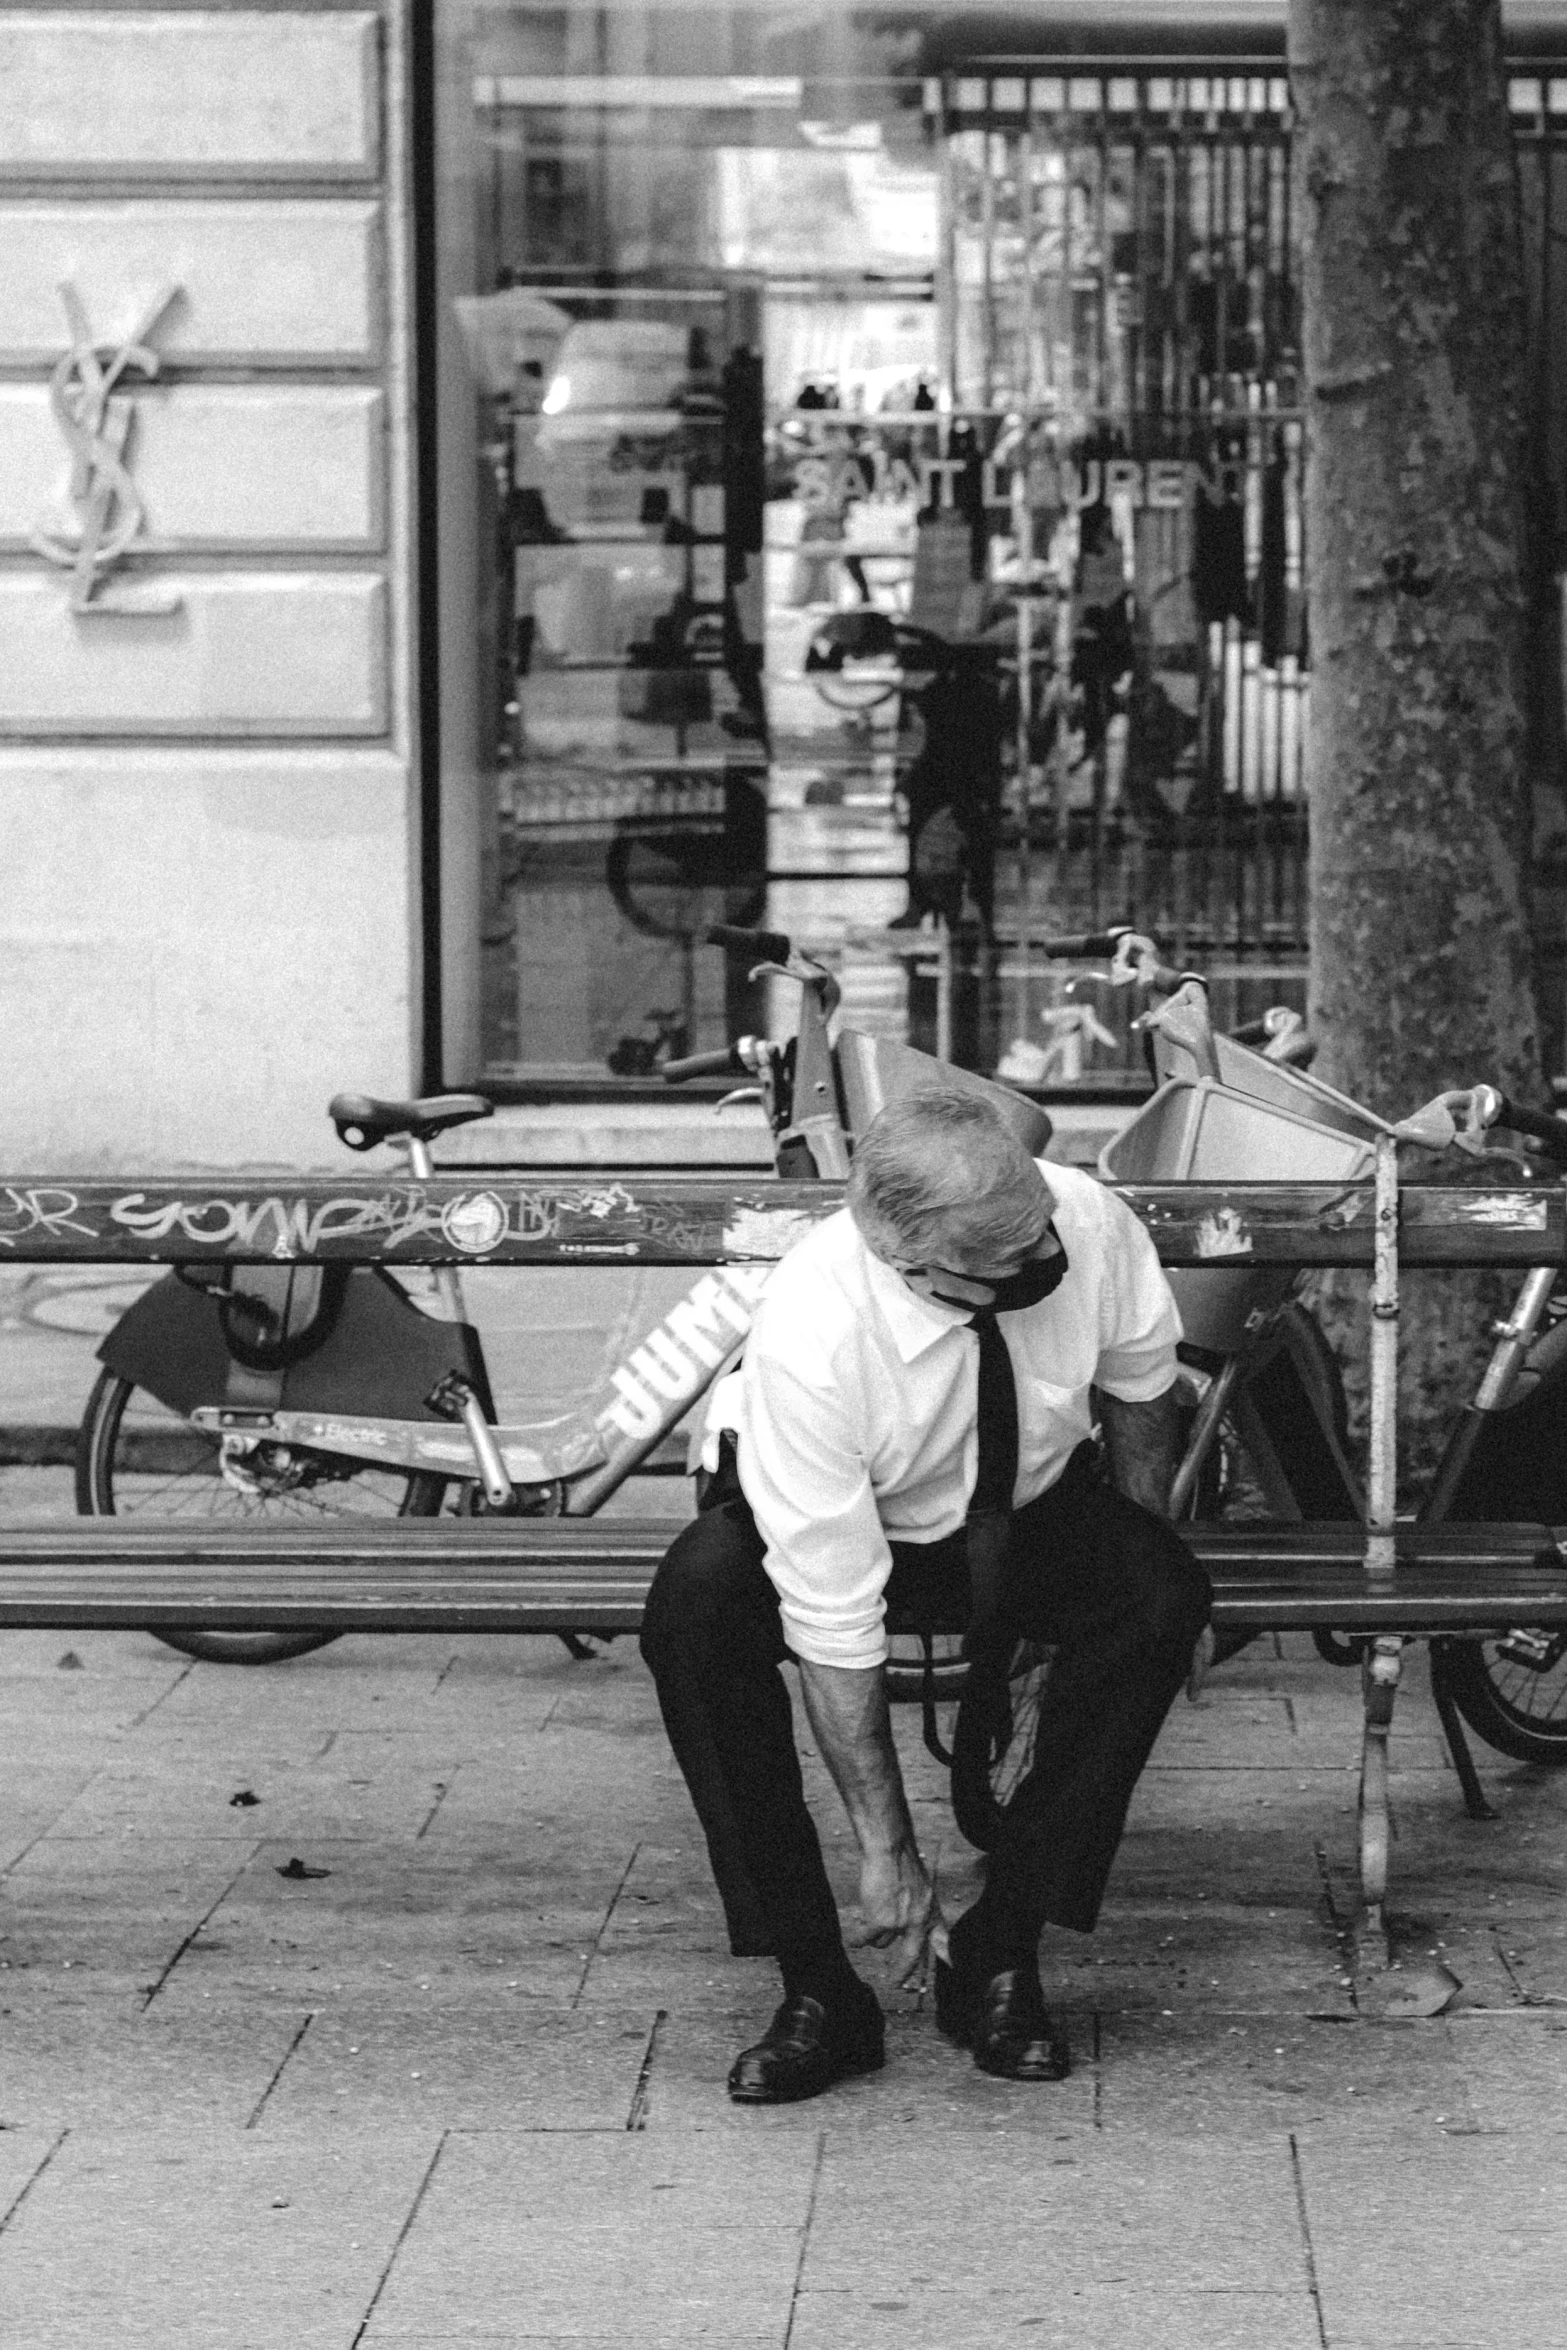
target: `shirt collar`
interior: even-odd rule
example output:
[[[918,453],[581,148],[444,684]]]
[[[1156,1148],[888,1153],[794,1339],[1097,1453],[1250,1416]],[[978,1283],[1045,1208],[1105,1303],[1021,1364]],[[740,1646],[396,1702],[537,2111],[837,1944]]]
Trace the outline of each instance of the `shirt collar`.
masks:
[[[902,1362],[913,1362],[951,1331],[971,1327],[971,1309],[949,1307],[933,1299],[926,1299],[910,1288],[900,1274],[875,1255],[856,1233],[869,1291],[887,1324]]]

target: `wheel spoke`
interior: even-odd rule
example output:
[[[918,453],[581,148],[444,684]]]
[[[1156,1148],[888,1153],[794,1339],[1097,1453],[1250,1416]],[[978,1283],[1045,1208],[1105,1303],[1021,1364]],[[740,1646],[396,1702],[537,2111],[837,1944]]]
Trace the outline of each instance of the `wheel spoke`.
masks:
[[[1498,1704],[1525,1727],[1538,1727],[1567,1722],[1567,1660],[1561,1660],[1544,1671],[1535,1671],[1510,1659],[1504,1659],[1495,1643],[1486,1641],[1484,1648],[1488,1676]]]
[[[208,1521],[218,1524],[314,1525],[344,1519],[438,1515],[445,1491],[444,1479],[308,1454],[280,1464],[264,1449],[251,1459],[255,1490],[221,1475],[219,1445],[160,1408],[127,1381],[105,1371],[93,1393],[81,1440],[78,1505],[96,1515],[118,1515],[145,1520]],[[192,1655],[258,1661],[297,1655],[328,1641],[330,1633],[167,1632],[164,1636]]]

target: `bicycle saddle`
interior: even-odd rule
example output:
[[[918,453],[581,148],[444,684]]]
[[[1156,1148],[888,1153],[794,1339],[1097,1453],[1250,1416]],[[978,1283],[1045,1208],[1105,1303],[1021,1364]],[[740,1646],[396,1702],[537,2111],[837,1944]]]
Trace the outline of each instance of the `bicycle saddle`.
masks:
[[[340,1139],[350,1148],[364,1152],[389,1139],[405,1135],[427,1141],[446,1130],[493,1115],[493,1105],[481,1095],[459,1093],[399,1102],[346,1093],[333,1097],[328,1112]]]

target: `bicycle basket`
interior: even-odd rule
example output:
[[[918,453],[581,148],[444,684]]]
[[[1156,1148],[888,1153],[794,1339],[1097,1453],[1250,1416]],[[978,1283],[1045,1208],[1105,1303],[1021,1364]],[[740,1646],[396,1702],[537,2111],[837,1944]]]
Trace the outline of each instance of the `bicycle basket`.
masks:
[[[1125,1183],[1199,1181],[1351,1183],[1369,1178],[1374,1166],[1374,1122],[1363,1135],[1351,1134],[1208,1079],[1175,1078],[1163,1085],[1099,1154],[1099,1172],[1106,1181]],[[1242,1344],[1250,1316],[1281,1301],[1295,1278],[1289,1267],[1177,1270],[1169,1274],[1188,1344],[1217,1353],[1232,1353]]]
[[[1212,1037],[1220,1084],[1297,1118],[1371,1141],[1379,1134],[1393,1131],[1386,1122],[1312,1074],[1275,1061],[1217,1031]],[[1194,1084],[1202,1074],[1191,1051],[1156,1029],[1152,1039],[1156,1069],[1161,1085],[1175,1078]]]
[[[955,1088],[981,1096],[994,1105],[1032,1156],[1042,1155],[1053,1132],[1048,1114],[1015,1089],[939,1060],[891,1037],[844,1028],[837,1034],[836,1051],[850,1133],[857,1137],[888,1100],[934,1087]]]

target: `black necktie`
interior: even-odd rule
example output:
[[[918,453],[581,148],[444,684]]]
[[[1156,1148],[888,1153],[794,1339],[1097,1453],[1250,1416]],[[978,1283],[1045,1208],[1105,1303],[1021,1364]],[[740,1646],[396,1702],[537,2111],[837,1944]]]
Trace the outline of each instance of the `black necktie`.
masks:
[[[981,1311],[972,1318],[978,1341],[977,1418],[977,1472],[965,1528],[970,1580],[970,1648],[982,1640],[997,1618],[1019,1456],[1017,1397],[1010,1355],[995,1312]]]

